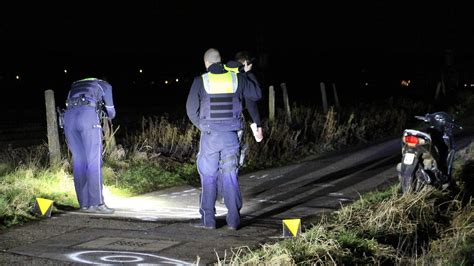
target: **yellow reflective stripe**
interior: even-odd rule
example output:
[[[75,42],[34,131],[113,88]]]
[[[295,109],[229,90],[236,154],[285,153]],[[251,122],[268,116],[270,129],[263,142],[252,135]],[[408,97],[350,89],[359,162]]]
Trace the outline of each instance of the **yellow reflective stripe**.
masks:
[[[205,91],[209,94],[235,93],[237,91],[238,83],[237,73],[227,72],[227,73],[219,74],[206,73],[202,75],[203,83]]]
[[[239,73],[239,68],[237,67],[232,68],[225,65],[224,64],[224,69],[230,72],[237,73]]]
[[[91,78],[86,78],[79,80],[78,79],[78,83],[80,81],[86,81],[95,80],[99,80],[97,78],[89,77]]]
[[[233,89],[232,76],[230,72],[222,74],[217,74],[209,73],[210,93],[210,94],[231,93],[233,92]]]

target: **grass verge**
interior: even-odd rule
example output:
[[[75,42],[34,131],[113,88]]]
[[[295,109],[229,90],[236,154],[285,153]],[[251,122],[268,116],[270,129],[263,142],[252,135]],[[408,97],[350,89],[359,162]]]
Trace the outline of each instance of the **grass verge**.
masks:
[[[457,155],[455,170],[456,190],[441,191],[428,187],[416,194],[401,195],[399,185],[393,186],[389,190],[372,192],[364,195],[357,201],[327,216],[323,216],[318,223],[310,225],[302,235],[295,238],[289,238],[279,242],[264,244],[259,248],[240,247],[232,250],[230,257],[222,259],[219,263],[244,265],[251,264],[282,264],[289,265],[306,264],[343,265],[366,264],[379,264],[402,265],[410,264],[431,265],[472,265],[474,261],[472,253],[474,246],[474,203],[472,195],[464,190],[472,185],[474,154],[474,143]]]

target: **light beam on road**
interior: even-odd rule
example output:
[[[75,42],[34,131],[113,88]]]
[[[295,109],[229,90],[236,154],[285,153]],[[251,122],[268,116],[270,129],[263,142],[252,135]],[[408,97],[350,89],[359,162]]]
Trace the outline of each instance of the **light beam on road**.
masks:
[[[196,189],[189,189],[182,191],[175,191],[163,194],[151,193],[144,195],[133,197],[127,197],[114,195],[107,187],[104,187],[103,192],[105,201],[108,206],[117,209],[115,213],[108,216],[132,217],[140,220],[155,221],[165,218],[188,219],[194,219],[202,217],[199,212],[199,200],[200,190]],[[227,215],[227,209],[223,206],[216,205],[216,216]]]

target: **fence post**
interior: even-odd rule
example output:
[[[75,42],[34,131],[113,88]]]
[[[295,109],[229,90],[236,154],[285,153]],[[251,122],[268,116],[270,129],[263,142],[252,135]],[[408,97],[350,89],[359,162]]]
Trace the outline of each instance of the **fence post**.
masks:
[[[285,110],[287,117],[288,120],[291,124],[291,112],[290,107],[288,94],[287,90],[286,83],[281,83],[280,85],[282,89],[283,95],[283,99]]]
[[[323,109],[324,113],[327,113],[328,109],[328,104],[327,99],[325,86],[324,82],[321,82],[320,85],[322,99]]]
[[[337,108],[340,108],[340,105],[338,96],[335,83],[332,83],[333,92],[334,96],[335,104]]]
[[[274,121],[275,115],[275,96],[274,87],[275,86],[271,85],[269,87],[269,121],[272,122]]]
[[[438,81],[437,86],[435,93],[435,100],[438,100],[440,91],[441,89],[441,82],[439,82]]]
[[[50,165],[55,165],[59,163],[61,159],[60,145],[59,138],[58,129],[57,116],[55,104],[54,91],[52,90],[46,90],[45,93],[46,117],[47,123],[47,129],[48,145],[50,161]]]
[[[441,76],[441,90],[444,96],[446,96],[446,87],[445,76],[443,73]]]

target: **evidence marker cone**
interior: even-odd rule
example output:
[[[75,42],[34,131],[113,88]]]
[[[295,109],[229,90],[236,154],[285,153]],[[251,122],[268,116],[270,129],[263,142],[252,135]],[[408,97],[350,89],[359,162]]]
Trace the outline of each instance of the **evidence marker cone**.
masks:
[[[40,198],[36,198],[36,200],[34,206],[33,213],[38,216],[47,217],[51,217],[52,208],[53,204],[53,201],[48,199]]]
[[[291,236],[295,237],[301,234],[301,219],[285,219],[282,221],[283,227],[283,236],[286,237],[291,237]]]

